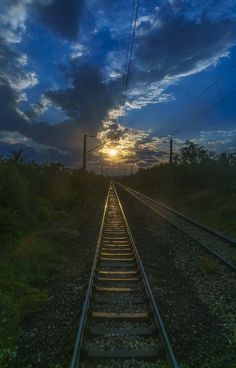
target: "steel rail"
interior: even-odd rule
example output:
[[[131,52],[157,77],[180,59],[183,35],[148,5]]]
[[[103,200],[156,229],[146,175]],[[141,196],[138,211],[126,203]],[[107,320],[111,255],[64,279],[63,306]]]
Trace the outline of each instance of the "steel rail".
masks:
[[[104,224],[107,207],[111,188],[109,186],[109,189],[106,200],[102,219],[100,230],[95,253],[92,269],[86,294],[84,302],[81,316],[80,320],[79,327],[75,343],[75,345],[72,357],[70,364],[70,368],[78,368],[79,361],[80,355],[80,351],[83,337],[84,329],[87,317],[88,310],[91,296],[94,277],[98,258],[103,231]]]
[[[141,196],[166,209],[180,217],[192,224],[193,224],[200,228],[205,230],[211,234],[219,238],[232,244],[232,246],[236,246],[236,240],[229,236],[224,234],[221,232],[211,228],[189,217],[170,207],[164,203],[160,201],[155,200],[152,198],[131,188],[119,183],[116,183],[124,187]]]
[[[111,191],[115,196],[117,204],[117,210],[119,210],[127,237],[132,248],[143,284],[146,295],[147,295],[154,319],[158,328],[161,341],[165,350],[167,360],[171,368],[179,368],[174,354],[166,331],[158,308],[147,277],[143,266],[136,247],[131,233],[122,207],[114,184],[111,182],[106,200],[97,246],[87,290],[84,303],[78,331],[76,339],[75,346],[70,365],[70,368],[77,368],[79,367],[81,347],[83,349],[84,334],[89,313],[91,300],[93,293],[93,286],[99,259],[100,250],[104,233],[107,212],[109,209],[109,202]]]
[[[120,183],[116,182],[116,184],[120,185],[122,187],[141,202],[144,204],[176,228],[183,233],[189,238],[200,245],[202,247],[209,253],[216,257],[216,258],[220,260],[220,262],[229,268],[233,271],[236,272],[236,266],[227,260],[212,249],[206,245],[200,240],[197,239],[179,226],[167,217],[159,212],[158,210],[152,207],[142,199],[139,197],[140,195],[148,200],[149,200],[165,208],[178,215],[178,212],[169,208],[168,206],[164,206],[157,201],[154,200],[143,194],[138,192],[133,189],[126,186]],[[228,238],[221,234],[213,231],[210,229],[206,228],[208,232],[209,232],[216,236],[223,238],[224,241],[235,242],[233,239]],[[195,221],[190,219],[191,218],[186,217],[187,221],[194,224],[195,226]],[[199,227],[202,227],[205,231],[204,226],[199,223]],[[181,217],[185,219],[185,216],[181,214],[182,215]]]
[[[162,319],[153,294],[145,271],[143,266],[136,246],[133,237],[129,228],[128,223],[116,190],[115,185],[113,185],[114,191],[116,195],[119,206],[125,225],[126,229],[132,245],[137,261],[138,265],[140,269],[141,273],[147,293],[150,299],[152,309],[157,323],[159,327],[161,339],[164,346],[169,363],[172,368],[178,368],[178,365],[173,351]]]

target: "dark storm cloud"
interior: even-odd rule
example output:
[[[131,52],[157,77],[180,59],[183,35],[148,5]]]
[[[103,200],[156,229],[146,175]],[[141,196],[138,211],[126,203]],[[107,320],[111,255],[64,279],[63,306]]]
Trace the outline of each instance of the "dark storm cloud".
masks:
[[[25,125],[25,122],[17,110],[18,105],[17,101],[18,97],[18,93],[14,90],[4,78],[0,77],[0,129],[3,130],[17,130],[21,128],[21,127]]]
[[[235,43],[236,31],[236,23],[232,20],[225,20],[214,23],[212,21],[205,19],[198,23],[188,21],[182,16],[178,16],[160,21],[164,24],[155,28],[147,34],[139,37],[137,41],[137,50],[136,54],[139,62],[142,66],[142,71],[140,77],[147,80],[160,80],[167,76],[177,76],[198,71],[214,57],[219,58],[225,54],[225,57],[229,48]]]
[[[64,90],[51,90],[47,92],[46,96],[55,104],[64,110],[68,116],[80,125],[84,126],[89,131],[95,132],[101,127],[101,122],[106,116],[108,110],[114,106],[116,102],[117,96],[120,92],[118,81],[112,82],[108,85],[103,81],[99,69],[93,66],[88,65],[84,65],[76,69],[71,69],[69,77],[73,79],[73,86]]]
[[[0,77],[0,131],[13,131],[19,132],[27,137],[30,137],[39,143],[56,147],[59,149],[67,149],[76,152],[80,149],[79,144],[80,131],[77,125],[70,121],[52,126],[45,123],[37,123],[33,121],[29,121],[26,116],[19,108],[19,100],[21,93],[11,86],[3,72],[3,76]],[[11,62],[15,62],[13,58]],[[15,74],[17,69],[14,69]]]
[[[0,86],[0,130],[17,131],[41,144],[45,144],[76,153],[80,151],[81,138],[83,133],[95,133],[101,128],[101,124],[111,109],[118,106],[121,89],[121,75],[115,80],[104,77],[106,56],[118,41],[124,38],[123,29],[120,25],[122,17],[112,24],[107,15],[114,11],[114,19],[118,11],[111,5],[121,2],[102,0],[102,14],[100,19],[98,14],[94,15],[101,20],[101,28],[94,29],[93,25],[94,34],[89,34],[86,45],[92,66],[89,63],[77,66],[71,62],[65,74],[69,81],[70,87],[60,89],[60,81],[58,89],[43,91],[43,95],[54,105],[62,109],[68,115],[68,121],[51,126],[45,123],[35,122],[35,118],[39,118],[40,112],[45,109],[40,97],[36,111],[27,111],[31,121],[19,110],[19,101],[23,94],[24,88],[20,90],[17,85],[30,84],[30,76],[28,72],[28,81],[22,66],[19,61],[21,55],[15,51],[4,41],[0,40],[1,55],[0,60],[1,73]],[[234,44],[236,32],[235,20],[228,18],[214,20],[202,15],[197,19],[186,17],[184,2],[171,2],[172,6],[164,0],[159,7],[157,14],[152,13],[150,22],[141,22],[138,26],[135,41],[136,52],[132,66],[132,76],[128,91],[132,94],[132,84],[145,98],[142,106],[149,103],[149,98],[145,89],[150,83],[162,81],[168,76],[174,79],[163,86],[164,90],[177,80],[180,76],[190,74],[202,70],[207,66],[218,62],[222,56],[226,56],[230,47]],[[21,0],[29,10],[27,14],[64,39],[73,41],[77,39],[83,5],[82,0],[34,0],[30,2]],[[119,139],[129,134],[129,129],[120,131],[120,126],[114,123],[109,132],[109,137]],[[148,159],[152,159],[153,152],[149,150],[138,152],[140,148],[136,147],[139,159]],[[91,41],[92,37],[104,47],[98,49],[103,57],[97,57],[97,48],[93,49]],[[109,30],[113,29],[112,37],[104,37],[104,26]],[[31,32],[30,25],[27,25],[24,37]],[[154,92],[150,96],[150,100],[158,100]],[[6,1],[6,3],[22,3],[19,1]],[[39,78],[47,78],[47,69],[44,76]],[[22,35],[25,30],[22,25]],[[134,94],[134,100],[139,98]],[[160,154],[155,153],[154,158]],[[30,102],[30,91],[28,95]]]
[[[0,131],[6,131],[19,132],[25,136],[31,138],[36,142],[55,147],[59,150],[67,150],[75,153],[80,151],[81,145],[81,131],[75,123],[69,121],[59,124],[50,127],[48,124],[40,122],[29,122],[25,117],[18,109],[18,105],[17,101],[18,95],[11,86],[1,79],[0,80]]]
[[[84,0],[38,0],[33,2],[31,8],[32,8],[33,16],[48,28],[52,30],[57,32],[61,37],[71,40],[76,39],[78,34],[79,28],[79,23],[84,3]]]
[[[52,162],[60,162],[62,158],[62,155],[56,150],[49,147],[48,148],[47,150],[38,150],[33,147],[26,146],[25,144],[21,144],[17,143],[12,144],[5,143],[0,141],[0,151],[2,156],[9,157],[9,152],[15,150],[13,151],[23,150],[26,160],[33,160],[39,163]],[[75,158],[72,156],[68,155],[64,155],[63,158],[63,163],[69,165],[73,165],[75,162]]]
[[[68,116],[68,120],[64,122],[52,126],[42,122],[35,122],[33,118],[38,117],[34,110],[29,110],[25,115],[19,108],[19,100],[22,98],[24,90],[18,90],[10,83],[9,78],[15,82],[20,83],[25,80],[25,74],[21,66],[18,62],[21,54],[11,50],[5,41],[0,40],[1,52],[0,67],[1,65],[0,90],[0,131],[15,131],[33,139],[36,142],[56,147],[63,150],[67,150],[76,154],[81,151],[81,139],[83,132],[96,133],[109,108],[111,108],[116,99],[115,94],[118,90],[115,86],[117,82],[113,82],[113,87],[109,86],[103,81],[98,68],[86,65],[78,69],[71,65],[70,73],[67,73],[67,77],[73,80],[73,86],[64,90],[55,90],[45,91],[45,98],[49,99],[53,105],[56,105],[65,111]],[[44,108],[39,100],[37,107],[39,110]]]

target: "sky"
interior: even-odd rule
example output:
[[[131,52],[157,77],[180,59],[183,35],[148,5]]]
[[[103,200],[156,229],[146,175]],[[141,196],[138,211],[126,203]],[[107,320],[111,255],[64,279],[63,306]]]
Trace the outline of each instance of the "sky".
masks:
[[[103,147],[89,156],[90,165],[100,164],[101,157],[106,161],[129,164],[144,167],[169,158],[160,151],[168,152],[169,137],[173,138],[175,152],[189,139],[217,152],[233,152],[236,148],[236,0],[159,0],[139,0],[136,27],[126,97],[124,98],[123,85],[127,70],[126,59],[132,17],[132,7],[137,5],[137,0],[0,0],[0,154],[6,155],[8,151],[22,148],[29,158],[41,162],[59,161],[71,166],[81,166],[83,134],[94,135],[98,138],[88,138],[89,148],[105,142]],[[117,148],[117,155],[111,159],[109,151]]]

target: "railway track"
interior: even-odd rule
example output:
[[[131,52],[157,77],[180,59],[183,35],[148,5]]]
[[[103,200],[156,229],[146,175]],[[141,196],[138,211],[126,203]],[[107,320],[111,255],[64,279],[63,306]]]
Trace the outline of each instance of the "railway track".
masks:
[[[138,367],[177,368],[178,366],[150,286],[131,234],[122,208],[114,186],[111,184],[108,192],[98,243],[82,313],[73,355],[71,361],[70,368],[87,367]]]
[[[194,241],[215,257],[222,263],[233,271],[236,271],[236,241],[229,237],[206,226],[201,224],[173,209],[161,202],[155,200],[137,191],[117,182],[118,185],[152,210]]]

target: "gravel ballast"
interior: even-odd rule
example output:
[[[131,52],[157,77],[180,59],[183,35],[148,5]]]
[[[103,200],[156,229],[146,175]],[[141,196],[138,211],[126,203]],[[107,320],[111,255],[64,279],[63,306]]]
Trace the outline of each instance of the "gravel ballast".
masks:
[[[176,355],[181,367],[212,368],[236,368],[236,339],[235,335],[236,309],[235,301],[236,279],[235,274],[224,266],[218,263],[214,257],[209,255],[195,243],[174,227],[123,190],[119,189],[118,193],[130,226],[131,231],[150,282]]]

